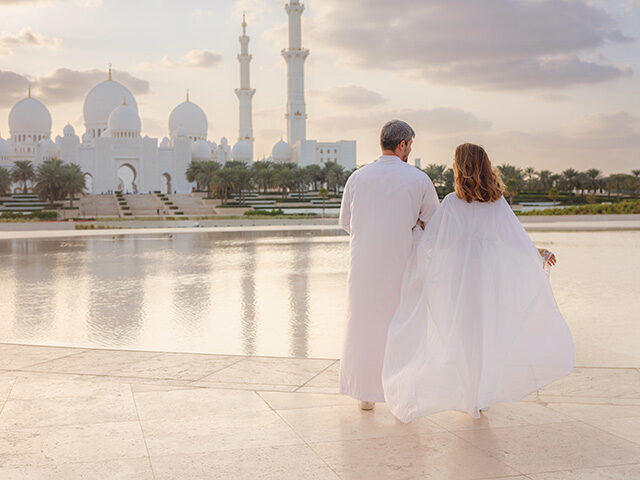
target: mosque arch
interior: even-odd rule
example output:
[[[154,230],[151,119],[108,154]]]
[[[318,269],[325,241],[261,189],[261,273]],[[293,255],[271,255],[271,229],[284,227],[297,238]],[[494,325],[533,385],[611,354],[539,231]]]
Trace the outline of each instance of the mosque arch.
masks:
[[[93,176],[90,173],[86,172],[84,174],[85,184],[85,188],[83,189],[83,193],[88,194],[90,194],[89,195],[93,193],[94,180]]]
[[[118,167],[117,173],[118,181],[118,189],[124,192],[128,192],[133,193],[137,191],[136,181],[137,179],[137,173],[136,169],[132,164],[127,162],[122,164]]]
[[[162,174],[161,183],[161,192],[164,194],[172,194],[173,192],[171,175],[166,172]]]

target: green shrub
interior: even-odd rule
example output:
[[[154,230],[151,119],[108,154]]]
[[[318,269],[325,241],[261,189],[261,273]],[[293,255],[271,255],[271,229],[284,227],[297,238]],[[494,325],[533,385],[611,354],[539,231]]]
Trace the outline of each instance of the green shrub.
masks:
[[[245,217],[246,216],[271,216],[284,215],[284,213],[282,209],[275,209],[270,211],[266,210],[251,210],[244,212]]]

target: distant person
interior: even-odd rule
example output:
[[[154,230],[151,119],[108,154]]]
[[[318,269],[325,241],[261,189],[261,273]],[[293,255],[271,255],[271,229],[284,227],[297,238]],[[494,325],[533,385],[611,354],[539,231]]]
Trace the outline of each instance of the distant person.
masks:
[[[373,408],[375,402],[384,402],[384,395],[381,375],[388,327],[398,305],[402,275],[411,251],[413,230],[423,227],[437,209],[439,200],[432,182],[424,172],[407,163],[415,134],[413,129],[404,121],[394,120],[384,125],[380,134],[381,155],[378,160],[355,171],[349,178],[344,188],[339,223],[350,235],[350,261],[348,281],[348,314],[346,335],[340,366],[340,392],[359,400],[360,408],[367,410]]]
[[[574,365],[574,347],[571,333],[556,304],[544,267],[555,264],[555,256],[536,248],[503,196],[503,184],[483,147],[471,144],[457,146],[454,158],[455,191],[446,196],[423,230],[414,230],[415,239],[401,286],[402,295],[388,330],[382,374],[384,397],[392,413],[403,422],[445,410],[459,410],[475,418],[494,403],[517,401],[569,373]],[[378,253],[370,257],[371,267],[368,273],[373,277],[379,266]],[[371,210],[371,220],[388,221]],[[397,263],[405,263],[404,256],[397,255]],[[390,295],[395,298],[395,288]]]

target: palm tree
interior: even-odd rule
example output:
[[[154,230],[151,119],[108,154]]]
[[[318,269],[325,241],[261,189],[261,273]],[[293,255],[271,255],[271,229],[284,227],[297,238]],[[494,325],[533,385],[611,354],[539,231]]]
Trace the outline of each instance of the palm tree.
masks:
[[[185,173],[186,178],[188,182],[196,182],[196,190],[200,191],[202,186],[198,179],[199,179],[199,175],[202,171],[203,166],[205,162],[204,161],[192,160],[189,165]]]
[[[263,160],[255,162],[252,167],[254,181],[257,183],[258,189],[262,189],[265,194],[267,190],[271,185],[273,180],[273,163],[269,161]]]
[[[593,168],[590,169],[585,172],[590,179],[591,185],[591,186],[595,195],[596,192],[598,187],[598,180],[601,176],[601,172],[599,169]]]
[[[62,179],[63,196],[70,196],[70,207],[73,208],[74,196],[83,192],[85,188],[85,176],[78,164],[73,163],[63,166]]]
[[[55,158],[47,160],[37,167],[35,190],[41,200],[49,202],[52,209],[55,201],[64,198],[64,189],[63,180],[64,170],[62,161],[58,159]]]
[[[513,204],[513,200],[518,194],[518,184],[516,178],[510,178],[506,181],[504,194],[509,198],[509,204],[511,205]]]
[[[562,171],[562,176],[564,180],[566,189],[569,191],[570,195],[573,195],[576,185],[576,181],[578,173],[576,169],[570,168]]]
[[[240,204],[244,206],[245,200],[244,192],[253,188],[253,172],[243,163],[240,165],[230,167],[232,184],[237,193],[238,193]]]
[[[552,183],[551,178],[553,173],[549,170],[542,170],[538,173],[538,177],[540,184],[540,189],[544,191],[551,187]]]
[[[429,164],[423,171],[427,174],[436,188],[442,187],[442,185],[444,182],[444,173],[446,169],[446,165]]]
[[[210,161],[202,161],[196,162],[192,161],[189,169],[193,164],[193,168],[196,172],[195,177],[190,177],[196,181],[199,186],[206,186],[207,198],[211,198],[211,193],[216,175],[220,168],[220,164],[214,161],[208,160]],[[187,169],[188,181],[190,173]]]
[[[318,191],[318,185],[324,182],[325,180],[322,168],[318,164],[313,164],[305,167],[304,168],[306,172],[307,178],[310,183],[312,183],[314,191]]]
[[[521,169],[512,165],[508,164],[503,164],[497,167],[502,177],[505,186],[510,179],[513,179],[518,190],[524,185],[523,173]]]
[[[233,188],[233,173],[230,168],[227,168],[225,164],[225,167],[218,170],[214,176],[213,182],[213,186],[216,192],[216,196],[222,199],[223,206],[227,200],[229,195],[229,191]]]
[[[273,177],[274,185],[281,190],[282,198],[285,199],[293,181],[293,169],[294,165],[285,163],[275,165],[274,169],[274,173]]]
[[[526,188],[529,190],[533,190],[533,184],[535,179],[534,177],[536,172],[534,167],[528,167],[524,169],[524,174],[526,177]]]
[[[36,180],[36,173],[32,162],[27,160],[19,160],[15,162],[13,167],[11,171],[11,177],[12,181],[17,183],[21,182],[23,186],[23,193],[27,194],[27,182]]]
[[[606,180],[607,188],[609,192],[612,190],[616,191],[617,195],[617,199],[620,200],[621,194],[625,187],[629,188],[629,180],[634,178],[633,176],[626,174],[614,174],[609,176]]]
[[[341,165],[332,162],[325,164],[325,169],[327,188],[331,190],[335,190],[336,195],[338,195],[340,187],[344,186],[348,177],[347,177],[345,169]]]
[[[0,167],[0,195],[7,195],[10,191],[12,181],[11,180],[11,176],[8,170],[4,167]]]
[[[549,190],[548,194],[549,200],[550,198],[553,202],[554,207],[555,206],[558,198],[559,197],[559,193],[557,189],[558,188],[553,187]]]

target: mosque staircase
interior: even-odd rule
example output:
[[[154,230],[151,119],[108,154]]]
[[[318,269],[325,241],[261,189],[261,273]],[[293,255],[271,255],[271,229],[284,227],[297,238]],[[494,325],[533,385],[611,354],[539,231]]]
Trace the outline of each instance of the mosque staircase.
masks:
[[[80,207],[79,212],[80,217],[119,217],[119,212],[118,205],[113,195],[87,195],[82,197],[79,202]]]
[[[185,216],[191,215],[192,216],[198,215],[202,216],[211,215],[216,215],[216,211],[214,206],[205,204],[201,196],[195,196],[184,194],[166,195],[173,204],[175,206],[177,206],[177,211],[183,212]]]
[[[163,206],[160,200],[153,194],[132,194],[128,195],[123,195],[132,217],[133,216],[158,216],[158,209],[160,210],[160,214],[162,216]]]

